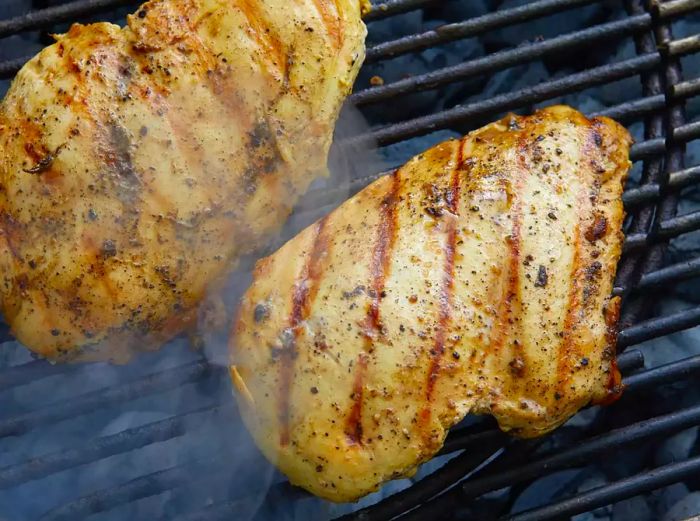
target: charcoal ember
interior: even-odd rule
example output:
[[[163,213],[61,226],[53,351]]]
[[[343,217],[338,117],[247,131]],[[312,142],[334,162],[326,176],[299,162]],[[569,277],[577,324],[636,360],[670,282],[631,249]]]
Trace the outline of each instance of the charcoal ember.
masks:
[[[550,79],[550,74],[542,62],[534,62],[527,64],[518,66],[497,72],[490,76],[480,93],[476,95],[469,96],[465,101],[471,103],[477,103],[483,100],[487,100],[499,95],[507,94],[536,85]],[[499,114],[490,114],[485,117],[471,119],[468,123],[470,128],[488,123],[506,114],[506,112]],[[529,111],[532,107],[522,110]],[[465,127],[464,132],[470,129]]]
[[[484,47],[478,39],[459,40],[448,44],[438,49],[432,48],[424,51],[423,55],[432,65],[436,69],[450,67],[466,61],[480,57],[485,54]],[[465,80],[448,84],[438,90],[439,96],[434,111],[448,109],[461,103],[469,96],[480,92],[487,80],[482,74]]]
[[[410,94],[396,98],[392,98],[390,102],[384,102],[368,106],[362,111],[372,123],[401,121],[407,118],[429,113],[435,106],[440,98],[439,91],[434,90]],[[379,77],[386,83],[392,83],[399,80],[429,72],[432,68],[427,61],[423,59],[421,55],[408,54],[366,66],[361,70],[355,87],[360,89],[369,88],[372,78]]]
[[[492,75],[482,92],[474,99],[487,99],[497,95],[515,91],[534,85],[538,84],[549,79],[551,75],[540,61],[527,64],[518,66],[498,72]]]
[[[356,89],[364,89],[370,87],[373,78],[378,77],[386,84],[423,74],[454,65],[484,55],[484,48],[477,38],[457,41],[437,48],[431,48],[419,53],[407,54],[367,65],[361,70],[356,83]],[[392,98],[391,103],[383,102],[368,106],[362,111],[370,122],[383,122],[402,121],[408,118],[435,112],[461,101],[465,96],[479,91],[485,80],[482,77],[456,83],[440,88]],[[437,25],[435,23],[423,26],[426,30]]]
[[[637,99],[642,97],[642,90],[639,78],[635,76],[631,76],[620,80],[605,84],[596,89],[596,95],[603,104],[610,106],[620,104],[631,99]],[[608,59],[608,63],[613,64],[636,57],[637,54],[634,43],[630,40],[625,40]]]
[[[571,521],[610,521],[611,517],[608,515],[597,515],[592,512],[586,512],[570,517]]]
[[[661,521],[685,521],[694,516],[700,514],[700,492],[692,492],[676,503],[663,517]]]
[[[691,329],[643,343],[639,347],[644,353],[647,367],[655,367],[673,361],[680,360],[698,354],[697,348],[700,344],[700,332],[696,329]],[[696,391],[693,386],[688,386],[686,381],[664,388],[655,389],[653,395],[658,402],[655,406],[662,410],[670,408],[675,409],[681,406],[677,403],[668,403],[669,397],[663,394],[667,392],[673,395],[677,394],[677,388],[686,391],[680,398],[687,406],[700,404],[700,392]],[[665,316],[676,313],[688,308],[688,301],[676,298],[667,298],[654,309],[648,310],[656,316]]]
[[[576,490],[576,493],[579,494],[607,485],[609,481],[605,475],[598,470],[595,470],[590,472],[584,480],[579,485]],[[585,517],[581,518],[577,517],[571,518],[577,521],[603,520],[610,519],[612,515],[612,505],[606,505],[592,510],[584,515]]]
[[[680,237],[672,241],[667,255],[670,263],[679,263],[700,256],[700,233],[695,232]],[[666,289],[672,292],[675,297],[687,303],[700,303],[700,281],[696,278],[684,281]]]
[[[637,496],[615,503],[612,510],[612,521],[655,521],[656,519],[653,511],[644,497]]]
[[[390,17],[382,20],[372,22],[368,24],[368,32],[367,45],[370,47],[376,44],[396,39],[402,37],[423,32],[424,15],[422,11],[416,10],[397,16]]]
[[[676,483],[654,492],[651,495],[651,501],[655,506],[656,519],[660,519],[678,502],[687,496],[690,492],[687,486],[683,483]]]
[[[576,489],[585,475],[585,471],[578,469],[567,469],[546,476],[535,481],[526,488],[517,498],[513,504],[511,513],[527,510],[541,506]]]
[[[598,3],[567,12],[541,18],[522,24],[518,24],[496,31],[490,31],[485,34],[484,39],[489,46],[497,48],[515,46],[537,37],[550,38],[562,34],[586,28],[605,19],[609,12],[605,5]],[[498,9],[503,10],[528,4],[531,0],[505,0],[499,4]]]
[[[676,462],[685,461],[689,456],[697,440],[698,434],[698,426],[681,432],[667,438],[658,446],[654,458],[655,465],[660,466]]]

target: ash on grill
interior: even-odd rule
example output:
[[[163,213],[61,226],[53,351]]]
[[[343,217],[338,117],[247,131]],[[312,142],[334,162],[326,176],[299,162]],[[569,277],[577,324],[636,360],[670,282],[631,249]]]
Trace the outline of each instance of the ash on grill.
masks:
[[[498,432],[491,421],[470,418],[450,434],[441,456],[423,466],[414,479],[395,482],[355,505],[330,505],[293,489],[264,461],[238,420],[220,350],[193,351],[182,338],[155,354],[144,355],[128,366],[49,366],[9,340],[0,349],[0,519],[206,520],[221,519],[323,519],[346,515],[348,519],[548,519],[677,520],[700,512],[700,386],[693,380],[700,371],[700,339],[694,327],[700,324],[700,101],[700,3],[696,0],[676,0],[643,6],[641,0],[469,0],[388,0],[371,14],[368,60],[352,100],[372,127],[365,127],[357,111],[346,110],[335,144],[332,179],[316,185],[300,205],[279,240],[290,237],[378,175],[436,143],[478,127],[510,110],[529,111],[535,107],[563,101],[585,112],[609,115],[625,123],[638,141],[633,150],[635,168],[624,199],[628,212],[626,251],[615,291],[626,298],[619,348],[635,346],[620,356],[628,392],[613,407],[587,409],[544,440],[515,441]],[[46,31],[62,31],[67,21],[111,18],[117,22],[139,2],[124,0],[76,0],[69,2],[6,0],[0,6],[0,76],[9,79],[24,61],[46,44]],[[227,294],[232,303],[250,280],[243,269],[233,276]],[[377,142],[380,156],[358,162],[357,157]]]

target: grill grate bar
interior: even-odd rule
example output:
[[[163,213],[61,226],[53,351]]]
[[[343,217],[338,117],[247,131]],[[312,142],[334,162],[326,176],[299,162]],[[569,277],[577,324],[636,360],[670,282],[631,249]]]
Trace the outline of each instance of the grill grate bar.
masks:
[[[128,430],[118,434],[101,438],[80,449],[72,449],[36,458],[25,463],[0,469],[0,488],[8,488],[29,480],[46,476],[79,465],[95,461],[109,456],[139,448],[159,441],[163,441],[181,436],[199,424],[203,416],[215,413],[219,410],[219,406],[189,412],[182,415]],[[497,445],[506,439],[506,435],[498,430],[487,430],[465,436],[465,431],[453,433],[459,437],[457,443],[452,442],[453,450],[458,450],[466,444],[482,447],[491,447],[494,451]],[[620,356],[620,367],[625,370],[643,365],[643,358],[638,350]],[[146,495],[152,495],[167,489],[167,485],[173,485],[168,479],[162,480],[158,478],[154,489],[147,489],[154,484],[147,480],[141,483],[139,490]],[[84,505],[86,502],[84,498],[76,502]],[[455,475],[456,478],[463,476],[464,472]],[[452,468],[453,473],[459,469]]]
[[[202,475],[213,477],[212,468],[220,468],[220,460],[203,460],[177,466],[139,477],[110,489],[100,491],[83,497],[54,509],[40,517],[40,521],[73,521],[84,518],[95,513],[102,512],[123,504],[171,490],[193,482],[193,476]]]
[[[543,0],[533,2],[519,7],[487,14],[463,22],[448,24],[426,32],[404,37],[370,47],[367,52],[367,64],[409,53],[424,50],[431,47],[479,35],[486,32],[550,15],[599,1],[600,0]],[[659,9],[654,16],[660,20],[667,20],[684,14],[697,8],[696,0],[677,0],[673,8]]]
[[[623,348],[638,344],[654,338],[682,331],[700,325],[700,307],[682,311],[668,316],[658,317],[641,322],[624,329],[619,333],[618,340],[618,348]]]
[[[463,478],[484,462],[507,441],[507,435],[496,429],[493,429],[472,435],[469,440],[475,450],[465,451],[451,460],[431,474],[429,479],[423,479],[411,487],[390,496],[390,501],[383,500],[373,506],[336,519],[336,521],[356,519],[361,519],[368,521],[383,519],[390,519],[428,500],[446,488],[444,483],[453,483]]]
[[[655,183],[651,183],[627,190],[623,195],[623,200],[626,210],[642,204],[652,202],[660,197],[661,193],[660,186]],[[670,174],[666,189],[676,191],[694,184],[700,182],[700,165],[698,165]]]
[[[196,430],[209,415],[219,413],[220,405],[216,405],[188,412],[184,412],[177,416],[122,431],[116,434],[93,440],[80,447],[56,452],[34,458],[22,463],[0,468],[0,489],[6,489],[33,480],[41,478],[81,465],[164,441],[179,437]]]
[[[27,384],[45,378],[55,376],[61,374],[65,375],[73,373],[80,369],[79,365],[72,364],[56,366],[44,360],[33,360],[33,361],[20,365],[7,368],[0,372],[0,391],[14,387]]]
[[[700,473],[700,455],[682,462],[666,465],[649,471],[643,472],[629,478],[618,481],[609,485],[597,488],[571,499],[504,518],[509,521],[543,521],[549,519],[559,519],[591,510],[611,503],[678,482]]]
[[[619,287],[615,288],[613,294],[618,296],[647,289],[675,283],[681,281],[700,276],[700,257],[694,259],[681,262],[650,273],[644,274],[636,286],[629,288],[628,292],[625,288]]]
[[[85,414],[104,407],[139,398],[150,394],[154,394],[179,387],[202,378],[210,372],[216,370],[203,361],[199,361],[150,375],[140,379],[117,386],[93,392],[65,401],[0,421],[0,438],[8,436],[21,434],[42,424],[61,421],[78,415]]]
[[[114,455],[127,452],[158,442],[181,436],[196,429],[206,417],[226,411],[222,405],[213,405],[180,414],[176,416],[137,427],[112,435],[103,437],[90,442],[83,447],[70,449],[40,456],[22,463],[0,468],[0,489],[6,489],[31,480],[42,478],[55,473]],[[494,437],[493,433],[482,436],[485,431],[474,433],[463,429],[450,434],[442,453],[454,452],[467,445],[480,444]],[[621,355],[618,359],[618,365],[623,372],[642,367],[645,359],[639,350],[632,350]],[[231,418],[225,421],[237,421]]]
[[[540,0],[515,8],[491,13],[458,23],[444,25],[433,30],[376,45],[367,49],[367,63],[370,63],[408,53],[418,51],[442,44],[474,36],[503,27],[527,21],[599,1],[600,0]]]
[[[689,13],[697,9],[698,5],[697,0],[665,0],[663,3],[656,0],[650,3],[650,7],[655,17],[662,19],[669,16],[676,16]]]
[[[0,79],[9,79],[13,77],[34,55],[27,55],[16,59],[0,62]]]
[[[416,118],[373,130],[367,133],[345,140],[350,150],[359,149],[377,144],[383,146],[438,130],[454,126],[472,119],[496,114],[509,110],[536,103],[585,88],[626,78],[657,67],[661,62],[660,53],[650,53],[613,64],[590,69],[586,71],[510,93],[499,95],[489,99],[455,107],[438,113]]]
[[[73,2],[30,12],[26,14],[8,19],[0,20],[0,38],[2,38],[30,30],[43,29],[59,23],[68,22],[119,7],[131,5],[137,5],[142,2],[135,0],[81,0]]]
[[[460,492],[463,498],[471,499],[488,492],[536,478],[546,473],[587,463],[594,457],[616,449],[622,449],[630,444],[661,435],[670,435],[690,427],[700,424],[700,405],[629,425],[589,439],[566,449],[511,470],[462,483],[460,487]]]
[[[670,92],[672,97],[677,98],[685,98],[696,95],[700,94],[700,78],[696,78],[675,85],[670,88]]]
[[[626,387],[626,392],[632,392],[652,386],[661,385],[678,381],[689,377],[700,371],[700,354],[674,362],[653,368],[630,376],[624,379],[624,383]]]
[[[650,233],[640,233],[628,235],[624,243],[624,251],[627,252],[638,250],[659,241],[674,238],[680,235],[700,229],[700,211],[685,214],[680,216],[674,217],[660,223],[655,231]]]
[[[592,115],[609,117],[622,122],[630,122],[652,113],[663,110],[666,104],[666,97],[662,94],[646,97],[631,102],[627,102],[607,108]]]
[[[79,0],[64,4],[32,11],[28,13],[0,21],[0,39],[26,31],[44,29],[56,24],[69,22],[120,7],[135,6],[142,4],[144,0]],[[420,8],[435,2],[437,0],[389,0],[373,6],[373,9],[364,17],[366,21],[375,21]]]
[[[631,33],[649,29],[653,25],[650,14],[642,14],[556,37],[552,39],[498,52],[470,61],[394,82],[383,86],[363,90],[352,95],[349,100],[358,106],[376,103],[395,97],[431,89],[481,74],[485,74],[530,62],[557,52],[562,52],[603,41],[622,37]]]
[[[41,520],[72,520],[86,515],[111,509],[124,502],[126,491],[132,495],[132,499],[151,496],[192,482],[191,471],[184,466],[168,469],[141,477],[116,487],[99,491],[53,510]],[[700,355],[677,363],[653,369],[625,378],[624,382],[628,388],[628,393],[680,379],[700,370]],[[461,461],[459,474],[456,467],[459,456],[447,463],[456,462],[454,467],[449,467],[444,472],[445,480],[436,479],[436,474],[446,466],[432,474],[430,479],[421,481],[412,487],[406,497],[406,503],[412,497],[422,497],[421,486],[432,488],[438,486],[437,491],[443,490],[457,478],[463,478],[470,468],[466,456]],[[473,456],[471,468],[475,468],[498,448],[484,447],[486,443],[496,442],[499,435],[506,439],[504,434],[492,428],[471,439],[478,441],[476,450],[468,452],[469,456]],[[206,470],[206,475],[210,476],[213,470],[221,467],[221,461],[213,463]],[[353,516],[361,515],[362,520],[384,519],[384,516],[373,517],[355,512]],[[480,448],[490,449],[480,454]],[[411,507],[404,504],[404,510]]]
[[[628,287],[633,286],[638,280],[640,273],[639,268],[643,261],[642,255],[635,254],[624,257],[618,268],[617,279],[621,285]],[[643,162],[641,182],[645,184],[655,183],[661,186],[667,182],[666,168],[662,157],[654,157]],[[640,75],[643,96],[661,96],[665,98],[667,87],[662,80],[661,70],[657,69]],[[667,114],[665,99],[663,110],[646,116],[643,121],[644,129],[644,139],[650,139],[663,137],[666,128],[665,121]],[[628,234],[647,232],[653,224],[656,205],[650,204],[642,207],[633,213]],[[634,41],[637,54],[642,54],[657,51],[657,44],[652,30],[650,32],[635,36]],[[646,12],[642,0],[625,0],[625,8],[628,14],[640,14]],[[636,322],[629,321],[628,304],[623,311],[623,319],[630,323]]]

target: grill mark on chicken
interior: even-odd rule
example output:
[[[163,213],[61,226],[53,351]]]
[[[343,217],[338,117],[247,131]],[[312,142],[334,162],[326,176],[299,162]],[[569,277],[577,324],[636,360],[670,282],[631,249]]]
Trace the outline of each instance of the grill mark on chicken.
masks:
[[[450,185],[446,199],[449,216],[446,222],[445,243],[443,247],[444,252],[443,279],[440,291],[438,324],[436,329],[434,346],[431,352],[431,357],[426,388],[426,405],[421,414],[422,419],[426,424],[429,420],[431,413],[430,405],[432,401],[434,388],[440,373],[441,365],[445,350],[445,339],[449,322],[451,318],[454,292],[454,279],[457,236],[457,224],[460,195],[460,182],[465,162],[463,155],[464,151],[464,139],[458,145],[456,162],[450,177]]]
[[[286,49],[278,36],[271,32],[270,28],[275,26],[266,21],[263,14],[259,8],[259,2],[256,0],[234,0],[234,5],[239,8],[246,18],[249,25],[249,33],[264,53],[258,55],[258,63],[279,81],[284,80],[287,76],[287,70],[288,66]]]
[[[191,40],[190,47],[199,60],[199,70],[211,94],[222,107],[231,124],[236,124],[241,128],[248,128],[252,126],[252,117],[244,102],[237,95],[239,87],[233,77],[231,67],[219,62],[217,55],[198,34],[196,29],[187,18],[188,30],[188,39]],[[243,7],[238,6],[245,15],[247,12]],[[239,0],[244,3],[248,0]]]
[[[580,358],[576,353],[579,347],[575,335],[581,309],[584,304],[582,295],[585,275],[585,261],[582,255],[582,247],[584,239],[584,220],[581,215],[594,215],[594,208],[588,208],[588,195],[582,186],[576,195],[574,212],[579,218],[574,230],[574,237],[573,254],[570,279],[571,283],[566,314],[563,327],[563,336],[560,349],[558,351],[557,377],[558,381],[556,388],[555,398],[557,399],[564,395],[564,388],[571,377],[572,365],[573,360]],[[591,164],[586,160],[597,155],[596,149],[599,145],[600,136],[593,127],[592,122],[587,120],[586,123],[588,132],[582,137],[581,158],[584,170],[591,168]],[[585,173],[589,175],[600,175],[596,172]]]
[[[566,313],[563,326],[563,338],[558,353],[558,359],[556,372],[558,383],[556,387],[555,398],[559,399],[563,394],[563,390],[570,377],[572,352],[577,348],[574,333],[578,319],[578,315],[581,302],[581,267],[582,263],[581,256],[581,226],[579,221],[574,230],[573,256],[570,277],[571,284],[567,302]],[[577,213],[582,210],[579,203],[575,209]],[[580,196],[576,199],[580,203]]]
[[[330,37],[337,49],[341,48],[344,36],[343,26],[341,22],[340,15],[336,3],[329,0],[312,0]],[[331,11],[329,3],[333,5],[333,11]]]
[[[315,227],[313,243],[308,255],[301,275],[295,286],[292,297],[292,309],[287,330],[282,334],[286,335],[285,342],[279,356],[279,404],[278,417],[280,425],[280,444],[285,447],[290,441],[289,429],[290,415],[290,395],[294,374],[295,361],[298,355],[297,350],[297,340],[302,331],[300,326],[308,318],[312,304],[318,292],[324,265],[323,261],[327,256],[329,245],[329,239],[325,231],[328,218],[326,215]]]
[[[353,381],[352,404],[346,420],[346,427],[345,431],[349,441],[361,445],[363,435],[362,412],[364,388],[364,378],[368,363],[369,357],[374,348],[374,339],[381,334],[380,305],[390,264],[392,251],[396,240],[397,224],[397,216],[396,211],[400,189],[400,168],[391,175],[391,187],[389,193],[381,202],[381,208],[378,226],[377,237],[371,259],[370,271],[372,278],[370,296],[371,300],[368,306],[364,328],[364,337],[363,350],[358,356],[355,367],[355,373]]]
[[[22,239],[23,235],[22,225],[10,214],[6,212],[0,212],[0,237],[3,237],[7,246],[15,260],[23,263],[24,261],[17,245]]]
[[[191,48],[199,60],[199,66],[204,82],[215,101],[222,107],[228,124],[236,125],[240,129],[252,129],[249,134],[254,134],[256,128],[269,125],[266,119],[254,126],[255,109],[238,94],[239,86],[233,75],[232,68],[224,63],[220,63],[217,56],[197,33],[196,28],[188,21],[188,36],[192,41]],[[281,160],[276,141],[266,140],[265,147],[249,145],[252,149],[257,149],[258,154],[243,156],[249,163],[240,166],[242,173],[242,202],[249,198],[256,192],[260,173],[272,173]],[[190,167],[203,168],[207,157],[203,148],[197,141],[195,136],[190,130],[190,122],[176,116],[174,108],[166,105],[165,114],[178,140],[180,150]],[[261,154],[264,150],[268,151],[265,161],[250,162],[251,158]],[[247,0],[242,0],[250,9],[238,6],[247,17],[255,7],[249,5]],[[288,71],[285,69],[272,75],[278,80],[281,73],[285,76],[284,84],[288,83]],[[258,26],[255,31],[264,30],[269,37],[269,29],[265,29],[263,24],[262,29]],[[262,68],[266,70],[264,60],[259,60]],[[267,134],[273,137],[272,131]],[[160,97],[168,98],[166,94]],[[287,65],[286,58],[283,64]]]
[[[505,239],[508,252],[505,268],[505,284],[498,308],[494,333],[489,343],[492,352],[497,355],[504,346],[508,333],[513,328],[514,314],[514,304],[519,303],[520,287],[521,230],[523,215],[523,211],[521,199],[524,181],[523,177],[527,171],[526,156],[528,150],[526,134],[522,134],[517,141],[517,161],[513,173],[514,178],[507,190],[510,201],[510,215],[512,223],[511,234]],[[518,361],[517,366],[521,368],[518,372],[521,376],[525,368],[524,363],[524,348],[515,340],[513,346],[514,361]]]

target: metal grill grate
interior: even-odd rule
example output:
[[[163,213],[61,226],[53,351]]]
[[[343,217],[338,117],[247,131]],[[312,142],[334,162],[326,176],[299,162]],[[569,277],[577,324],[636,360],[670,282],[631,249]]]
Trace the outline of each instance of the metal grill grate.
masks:
[[[640,184],[629,188],[623,197],[629,214],[624,256],[615,290],[626,299],[619,341],[620,363],[627,388],[625,399],[584,428],[563,427],[543,440],[515,442],[486,422],[452,431],[441,454],[460,453],[445,465],[407,489],[343,518],[367,521],[385,519],[435,519],[458,514],[463,505],[489,501],[483,494],[509,487],[512,500],[534,479],[555,471],[585,465],[596,458],[700,424],[700,406],[668,411],[651,418],[633,416],[613,429],[605,418],[660,387],[700,374],[700,355],[639,371],[644,364],[643,350],[623,350],[645,341],[700,325],[700,306],[650,318],[649,295],[656,289],[700,276],[700,258],[689,258],[664,267],[665,251],[670,240],[700,229],[700,211],[676,215],[683,190],[700,182],[700,165],[685,166],[685,144],[700,138],[700,121],[685,121],[684,102],[700,94],[700,78],[683,79],[679,58],[700,52],[700,34],[674,39],[671,28],[674,21],[691,12],[700,12],[699,0],[675,0],[642,5],[641,0],[626,0],[627,17],[460,63],[380,86],[357,91],[350,100],[357,106],[371,110],[398,98],[432,90],[516,66],[632,38],[638,55],[610,64],[592,66],[572,74],[486,99],[375,127],[357,135],[340,138],[338,149],[394,144],[441,129],[467,130],[506,111],[524,108],[565,95],[639,75],[643,84],[643,95],[599,111],[625,123],[644,121],[644,138],[633,146],[632,159],[643,164]],[[213,400],[172,411],[166,418],[40,455],[0,468],[0,490],[9,489],[78,467],[195,433],[212,417],[223,431],[228,422],[238,422],[232,403]],[[128,376],[117,374],[117,383],[44,406],[38,399],[10,414],[0,411],[0,444],[70,419],[151,397],[156,400],[183,386],[225,386],[226,372],[200,357],[177,367]],[[40,519],[72,521],[175,489],[190,491],[207,487],[226,473],[226,459],[212,451],[187,462],[149,471],[78,498],[62,499]],[[368,63],[376,63],[589,5],[598,0],[541,0],[372,46],[368,52]],[[590,510],[700,474],[700,456],[641,472],[556,502],[512,515],[500,508],[484,517],[524,520],[559,519]],[[0,22],[0,39],[28,31],[48,30],[59,24],[139,3],[132,0],[78,0]],[[0,370],[0,394],[51,378],[84,379],[94,368],[87,366],[52,366],[39,359]],[[239,514],[246,499],[233,494],[225,500],[197,506],[202,510],[177,512],[179,521],[229,519]],[[379,176],[363,173],[341,188],[326,187],[313,190],[302,202],[300,208],[317,208],[357,191]],[[366,20],[375,21],[438,4],[438,0],[389,0],[377,6]],[[305,495],[285,484],[272,486],[265,499],[269,503],[291,501]],[[10,78],[28,58],[0,62],[0,78]],[[193,484],[192,476],[202,476],[201,483]]]

